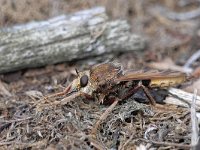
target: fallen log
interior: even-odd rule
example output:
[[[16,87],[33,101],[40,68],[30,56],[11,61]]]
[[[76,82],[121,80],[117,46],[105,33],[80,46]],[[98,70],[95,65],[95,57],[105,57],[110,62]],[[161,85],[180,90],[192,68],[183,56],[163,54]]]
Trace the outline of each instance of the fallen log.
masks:
[[[145,45],[144,39],[130,32],[130,27],[126,21],[121,20],[109,21],[104,8],[99,7],[88,10],[82,11],[69,15],[65,15],[61,16],[45,21],[28,23],[28,24],[5,28],[0,29],[0,73],[8,72],[26,68],[36,67],[63,62],[72,61],[89,57],[105,55],[106,54],[115,54],[117,53],[135,50],[140,50],[144,49]]]

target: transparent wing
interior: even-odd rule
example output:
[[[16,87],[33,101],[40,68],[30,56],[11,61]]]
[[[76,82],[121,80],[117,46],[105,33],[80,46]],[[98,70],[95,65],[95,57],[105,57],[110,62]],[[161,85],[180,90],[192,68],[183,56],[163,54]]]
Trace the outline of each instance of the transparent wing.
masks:
[[[186,81],[186,74],[184,73],[173,71],[165,71],[151,70],[147,70],[133,71],[130,70],[123,73],[125,74],[113,80],[116,82],[128,81],[141,80],[149,80],[149,86],[154,87],[163,87],[174,86],[181,83]]]

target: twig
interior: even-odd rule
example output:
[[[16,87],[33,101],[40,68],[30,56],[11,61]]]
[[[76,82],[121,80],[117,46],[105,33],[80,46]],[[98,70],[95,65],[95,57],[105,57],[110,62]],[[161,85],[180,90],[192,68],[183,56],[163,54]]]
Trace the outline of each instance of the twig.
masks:
[[[24,121],[31,119],[32,119],[32,117],[29,117],[20,119],[12,120],[6,120],[0,121],[1,124],[2,122],[5,123],[13,123],[17,122]]]
[[[191,145],[181,144],[174,143],[164,142],[160,142],[149,140],[144,139],[140,138],[139,140],[141,140],[145,142],[154,144],[158,145],[171,146],[175,147],[184,148],[182,149],[187,148],[188,149],[192,147]]]
[[[156,125],[152,124],[150,124],[144,134],[144,138],[147,139],[148,139],[148,133],[154,130],[157,130],[158,128]]]
[[[192,69],[190,67],[192,63],[194,63],[200,56],[200,49],[192,55],[185,64],[184,66],[184,70]]]
[[[193,19],[200,16],[200,8],[198,8],[195,10],[194,10],[187,12],[179,13],[171,11],[164,7],[159,6],[155,6],[155,9],[158,10],[158,14],[160,11],[160,14],[162,14],[169,19],[179,21],[183,21],[191,19]]]
[[[0,141],[0,146],[7,145],[9,145],[14,143],[16,142],[10,141],[5,141],[7,142]]]
[[[7,89],[2,81],[0,79],[0,95],[1,93],[4,97],[5,94],[5,96],[9,96],[9,97],[13,95],[7,90]]]
[[[198,138],[199,140],[198,135],[199,131],[197,118],[196,113],[196,105],[197,93],[197,89],[194,90],[194,91],[192,103],[191,108],[191,116],[192,130],[191,144],[192,146],[196,146],[198,142]]]
[[[194,4],[195,3],[199,3],[199,0],[179,0],[177,4],[178,4],[179,7],[184,7],[188,5]]]
[[[133,132],[129,138],[130,139],[126,140],[126,141],[120,148],[119,146],[119,150],[124,150],[126,146],[127,146],[130,141],[131,143],[131,141],[134,137],[135,136],[135,132]]]
[[[96,140],[92,138],[89,138],[90,144],[96,148],[96,149],[101,150],[105,149],[105,147],[100,143]]]
[[[173,104],[185,107],[189,107],[188,104],[190,105],[192,104],[193,94],[189,93],[179,89],[173,88],[171,88],[168,90],[170,94],[178,98],[173,98],[169,97],[165,99],[167,100],[163,101],[169,104]],[[200,96],[197,96],[196,99],[196,108],[199,109],[200,109]]]

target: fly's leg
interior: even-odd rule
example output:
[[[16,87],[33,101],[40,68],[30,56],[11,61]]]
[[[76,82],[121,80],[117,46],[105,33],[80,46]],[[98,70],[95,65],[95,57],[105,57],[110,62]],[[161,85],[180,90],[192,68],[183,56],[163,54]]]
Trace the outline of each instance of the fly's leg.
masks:
[[[52,101],[48,99],[50,99],[50,98],[62,96],[66,94],[70,91],[71,87],[71,84],[66,87],[68,88],[65,88],[65,90],[61,92],[57,93],[47,96],[46,96],[41,100],[38,102],[40,106],[41,103],[42,104],[49,103]],[[57,102],[52,102],[55,103],[59,103]]]
[[[37,109],[37,110],[41,110],[42,108],[52,106],[52,107],[61,106],[66,104],[73,100],[74,100],[79,97],[83,97],[82,96],[88,99],[92,97],[91,96],[85,93],[79,92],[75,92],[77,93],[74,93],[64,98],[59,101],[55,101],[51,102],[50,101],[46,102],[48,101],[43,101],[39,103],[38,102]]]
[[[125,99],[129,97],[133,94],[139,89],[142,88],[144,91],[146,95],[149,99],[151,104],[154,106],[156,105],[156,103],[154,99],[151,95],[147,88],[146,87],[142,85],[139,85],[137,86],[132,89],[125,95],[124,95],[120,98],[116,98],[115,100],[106,110],[100,117],[98,121],[97,121],[92,129],[92,135],[96,135],[97,130],[102,121],[105,120],[112,111],[119,101],[120,100],[121,100]]]
[[[173,106],[169,107],[164,106],[166,105],[157,104],[155,100],[152,96],[148,89],[148,88],[143,85],[141,85],[141,86],[149,100],[150,100],[150,102],[153,106],[153,108],[162,112],[163,111],[169,111],[167,112],[172,111],[177,111],[177,108],[171,107]]]
[[[155,100],[151,95],[151,94],[148,89],[149,88],[147,88],[143,85],[139,85],[135,87],[129,91],[126,95],[122,96],[121,100],[122,99],[123,100],[129,97],[139,90],[140,89],[142,88],[145,94],[149,100],[151,104],[151,105],[155,106],[156,105],[156,101]]]
[[[78,92],[75,93],[69,96],[64,98],[60,101],[57,101],[62,105],[64,105],[76,98],[81,97],[85,97],[87,99],[91,99],[92,97],[86,93]]]
[[[65,90],[61,92],[50,95],[44,98],[46,99],[54,97],[62,96],[66,94],[70,91],[71,87],[71,84],[66,87],[68,88],[65,88]]]
[[[178,108],[171,108],[170,106],[170,108],[163,105],[157,104],[155,100],[152,96],[151,93],[150,93],[148,88],[143,85],[139,85],[133,88],[133,89],[128,92],[128,94],[127,94],[121,98],[122,100],[127,98],[131,96],[133,94],[138,90],[141,88],[142,88],[145,94],[149,100],[154,109],[156,109],[160,111],[173,111]]]
[[[152,96],[148,89],[148,87],[147,89],[144,85],[140,85],[147,97],[150,101],[151,105],[155,106],[156,105],[156,101],[155,100]]]
[[[91,130],[92,135],[96,135],[97,130],[102,121],[105,120],[112,111],[119,101],[119,99],[115,99],[115,100],[106,110],[100,117],[98,121],[97,121],[92,129],[92,132]]]
[[[64,98],[59,101],[54,101],[53,104],[56,105],[61,104],[59,105],[64,105],[77,98],[78,97],[79,97],[83,94],[80,92],[76,92],[78,93],[73,93],[73,94]]]

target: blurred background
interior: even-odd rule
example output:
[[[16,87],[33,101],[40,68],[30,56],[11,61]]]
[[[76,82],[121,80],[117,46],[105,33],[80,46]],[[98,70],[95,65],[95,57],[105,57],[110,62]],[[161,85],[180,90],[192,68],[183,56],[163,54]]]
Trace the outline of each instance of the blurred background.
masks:
[[[131,25],[133,32],[143,36],[145,38],[146,38],[149,44],[146,53],[148,61],[155,60],[163,60],[163,57],[167,58],[168,57],[177,64],[183,65],[188,58],[199,48],[199,25],[200,7],[199,9],[200,2],[197,0],[180,0],[176,1],[172,0],[108,0],[110,1],[102,0],[83,0],[79,1],[67,0],[42,0],[44,1],[36,0],[0,0],[0,26],[3,27],[12,26],[16,24],[20,24],[35,21],[47,20],[47,19],[64,14],[68,14],[85,9],[91,8],[97,6],[105,6],[110,19],[124,19],[128,20]]]
[[[139,68],[148,66],[152,68],[164,70],[169,69],[187,72],[187,69],[191,69],[197,74],[199,74],[199,62],[197,56],[188,66],[187,61],[193,54],[197,53],[200,46],[199,37],[200,39],[200,4],[199,0],[180,0],[176,1],[172,0],[99,0],[83,0],[79,1],[69,0],[19,0],[21,1],[13,0],[0,0],[0,27],[10,27],[19,24],[23,24],[34,21],[41,21],[64,14],[68,14],[98,6],[104,6],[109,17],[109,19],[127,19],[131,27],[132,32],[141,36],[147,43],[147,48],[139,54],[133,53],[125,55],[119,57],[119,61],[127,67],[125,68]],[[186,65],[186,69],[182,68],[185,64]]]
[[[200,46],[199,38],[200,40],[200,4],[199,0],[180,0],[176,1],[172,0],[99,0],[83,0],[79,1],[69,0],[20,0],[21,1],[13,0],[0,0],[0,27],[11,27],[15,25],[36,21],[41,21],[64,14],[68,14],[98,6],[104,6],[109,17],[109,19],[115,20],[116,19],[127,19],[131,27],[132,32],[141,36],[147,42],[147,46],[142,53],[133,52],[130,54],[125,54],[116,58],[127,68],[140,68],[147,67],[164,70],[169,69],[187,72],[191,73],[191,70],[197,77],[200,73],[198,56],[187,64],[188,59],[197,52]]]

